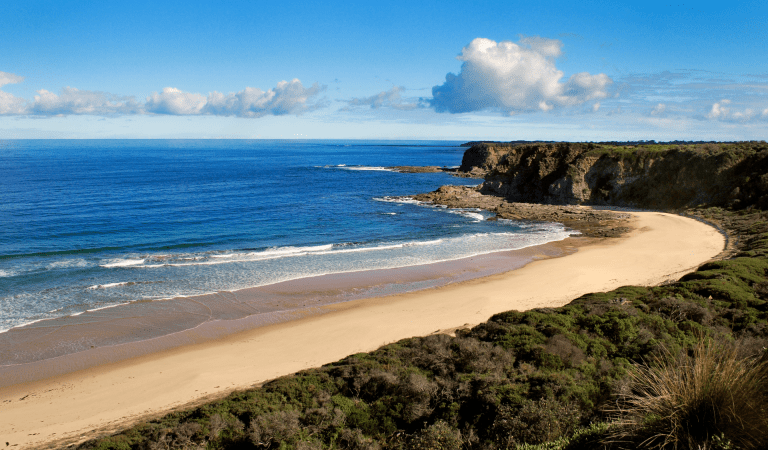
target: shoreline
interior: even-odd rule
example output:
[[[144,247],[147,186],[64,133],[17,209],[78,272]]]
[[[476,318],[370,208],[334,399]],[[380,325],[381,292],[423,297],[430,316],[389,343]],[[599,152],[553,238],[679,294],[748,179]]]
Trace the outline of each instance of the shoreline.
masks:
[[[325,307],[335,304],[427,290],[519,269],[538,259],[564,256],[574,251],[581,237],[560,240],[513,250],[499,251],[447,261],[385,269],[373,269],[305,277],[251,288],[161,300],[137,301],[63,317],[36,322],[32,326],[14,328],[0,335],[0,388],[44,379],[189,345],[194,345],[267,326],[289,322],[299,318],[328,313]],[[203,317],[198,310],[202,307],[208,308],[208,317]]]
[[[509,310],[560,306],[584,294],[634,284],[656,284],[677,277],[719,254],[723,248],[723,237],[713,228],[689,218],[664,213],[632,212],[634,229],[624,237],[609,240],[591,240],[568,257],[539,260],[515,270],[426,290],[326,305],[322,314],[243,332],[218,339],[163,351],[115,363],[105,364],[58,377],[1,388],[0,434],[15,445],[35,445],[63,438],[79,440],[82,432],[121,426],[146,415],[156,415],[211,395],[217,396],[283,375],[337,360],[353,353],[372,350],[384,344],[408,337],[480,323],[496,313]]]

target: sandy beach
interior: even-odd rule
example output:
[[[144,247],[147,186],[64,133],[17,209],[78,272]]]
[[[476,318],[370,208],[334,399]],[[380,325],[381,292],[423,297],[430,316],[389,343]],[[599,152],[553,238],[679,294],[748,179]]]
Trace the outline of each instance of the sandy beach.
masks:
[[[482,322],[494,314],[505,311],[560,306],[585,293],[610,290],[625,285],[653,285],[678,278],[723,251],[724,238],[715,228],[690,218],[655,212],[632,212],[634,230],[623,238],[603,240],[571,238],[558,245],[579,248],[576,252],[563,257],[537,260],[517,270],[410,293],[356,300],[321,306],[322,313],[194,343],[35,381],[0,387],[0,439],[14,448],[45,447],[80,441],[179,406],[219,396],[306,368],[318,366],[407,337],[449,330]]]

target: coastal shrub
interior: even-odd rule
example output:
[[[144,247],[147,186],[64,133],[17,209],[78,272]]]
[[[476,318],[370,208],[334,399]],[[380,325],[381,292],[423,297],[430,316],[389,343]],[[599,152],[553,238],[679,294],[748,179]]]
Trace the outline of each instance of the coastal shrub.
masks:
[[[718,223],[733,236],[733,259],[706,264],[683,280],[654,287],[626,286],[613,291],[585,295],[562,307],[500,313],[471,329],[457,331],[455,337],[443,334],[401,340],[372,352],[353,355],[319,368],[302,371],[188,410],[175,412],[106,438],[81,444],[79,448],[122,449],[170,448],[401,449],[420,447],[483,449],[508,448],[569,449],[632,446],[608,441],[610,408],[621,396],[639,392],[635,379],[638,365],[680,355],[693,361],[695,354],[684,353],[703,340],[740,341],[736,361],[748,361],[768,343],[768,213],[757,209],[734,211],[707,207],[690,213]],[[708,448],[738,443],[725,434],[714,434]]]
[[[635,366],[630,372],[629,392],[619,397],[619,406],[614,412],[618,415],[609,442],[629,443],[640,448],[680,448],[687,449],[712,448],[727,442],[739,449],[764,449],[768,444],[768,358],[740,358],[738,346],[731,344],[716,343],[711,339],[703,339],[690,353],[667,354],[648,363]]]
[[[462,439],[461,432],[443,421],[438,421],[418,433],[411,441],[408,446],[411,450],[460,450],[462,447]]]
[[[301,430],[299,421],[300,413],[295,411],[277,411],[273,413],[258,416],[252,420],[249,429],[249,436],[252,444],[259,448],[274,448],[279,447],[282,443],[295,442]]]

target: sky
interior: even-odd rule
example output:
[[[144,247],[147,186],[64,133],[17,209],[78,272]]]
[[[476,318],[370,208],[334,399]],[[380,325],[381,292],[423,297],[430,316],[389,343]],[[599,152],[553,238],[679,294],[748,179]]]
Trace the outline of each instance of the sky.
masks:
[[[768,1],[720,3],[696,2],[450,1],[324,2],[284,1],[45,1],[0,1],[0,139],[121,138],[375,139],[612,141],[616,140],[766,140],[768,130]]]

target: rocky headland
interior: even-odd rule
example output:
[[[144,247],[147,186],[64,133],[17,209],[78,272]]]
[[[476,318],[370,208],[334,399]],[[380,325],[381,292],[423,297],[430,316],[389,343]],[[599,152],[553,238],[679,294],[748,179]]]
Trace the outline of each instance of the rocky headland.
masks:
[[[453,174],[463,177],[479,178],[484,181],[477,186],[444,186],[433,192],[414,196],[417,200],[430,202],[454,208],[482,208],[496,213],[498,218],[560,222],[591,237],[617,237],[629,230],[626,222],[628,215],[599,209],[607,206],[680,212],[686,209],[703,205],[736,208],[768,208],[768,144],[762,141],[721,144],[701,143],[631,145],[582,143],[494,143],[490,142],[476,143],[466,150],[461,165]]]
[[[739,207],[753,205],[762,209],[768,207],[768,144],[762,141],[723,144],[626,146],[584,143],[494,144],[483,143],[471,147],[465,152],[459,172],[486,180],[480,186],[480,193],[499,196],[511,202],[521,202],[566,205],[606,205],[665,210],[677,210],[701,205]]]

